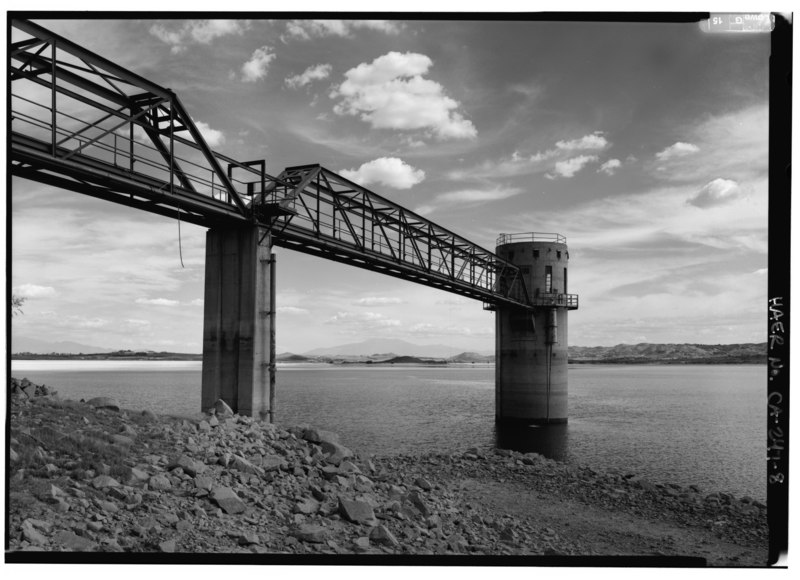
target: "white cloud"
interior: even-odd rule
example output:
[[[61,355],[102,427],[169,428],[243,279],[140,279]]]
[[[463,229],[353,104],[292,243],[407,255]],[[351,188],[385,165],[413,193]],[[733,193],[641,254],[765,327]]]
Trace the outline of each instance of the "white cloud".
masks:
[[[179,304],[179,301],[170,299],[162,298],[146,299],[148,298],[139,298],[134,301],[138,304],[141,304],[163,306],[175,306]]]
[[[189,43],[209,44],[218,37],[235,34],[242,34],[249,26],[248,21],[236,20],[190,20],[178,27],[168,26],[162,23],[157,23],[150,27],[149,33],[165,43],[171,45],[171,51],[175,54],[185,51]]]
[[[416,169],[398,158],[390,157],[382,157],[363,164],[356,170],[341,170],[341,175],[350,180],[363,185],[377,183],[398,189],[408,189],[423,181],[425,177],[424,171]]]
[[[598,174],[600,172],[606,173],[608,175],[613,175],[618,168],[621,167],[621,161],[618,159],[609,159],[608,161],[604,162],[598,170]]]
[[[735,181],[727,179],[718,178],[709,182],[702,187],[698,194],[687,202],[698,207],[705,208],[727,203],[739,197],[741,193],[741,189],[738,183]]]
[[[280,306],[277,308],[277,312],[282,314],[297,315],[305,315],[309,314],[309,310],[302,308],[291,306]]]
[[[472,206],[487,202],[500,200],[515,196],[524,191],[519,188],[507,188],[496,186],[495,188],[489,189],[468,189],[444,193],[436,196],[429,204],[425,204],[416,208],[415,212],[424,215],[428,214],[447,206],[459,205],[466,206]]]
[[[395,305],[405,303],[402,299],[395,297],[364,297],[353,302],[354,305],[371,307],[378,306],[384,306]]]
[[[677,142],[654,155],[660,161],[666,161],[675,158],[684,157],[699,152],[700,148],[696,145],[689,143],[681,142]]]
[[[597,131],[593,133],[571,141],[558,141],[555,146],[559,149],[571,151],[574,150],[601,150],[608,147],[609,143],[603,135],[603,132]]]
[[[196,299],[194,299],[190,301],[190,305],[195,306],[203,306],[204,304],[204,299],[200,298]]]
[[[494,201],[514,196],[522,192],[520,188],[503,188],[499,186],[493,189],[472,189],[462,190],[440,194],[435,198],[437,202],[454,203],[469,203],[471,204],[488,201]]]
[[[557,162],[554,167],[554,171],[560,176],[566,178],[571,178],[579,171],[585,167],[588,163],[597,162],[599,158],[595,155],[582,155],[580,156]]]
[[[758,105],[712,117],[693,123],[682,129],[699,149],[699,153],[681,158],[680,171],[662,171],[656,176],[674,181],[700,184],[705,183],[719,175],[744,183],[763,178],[767,175],[768,168],[769,136],[769,108],[765,105]]]
[[[549,149],[543,152],[538,150],[535,154],[522,154],[515,150],[511,156],[497,160],[488,160],[465,169],[458,169],[447,172],[447,177],[454,180],[475,179],[496,179],[499,174],[505,177],[511,177],[544,172],[546,168],[544,162],[558,156],[560,151],[556,149]]]
[[[196,21],[191,24],[189,28],[189,33],[192,39],[200,43],[207,44],[216,38],[230,34],[241,34],[246,27],[246,22],[231,20],[205,20],[201,21]]]
[[[270,64],[276,57],[272,47],[265,45],[255,50],[248,61],[243,64],[241,68],[242,74],[242,80],[245,82],[255,82],[264,78],[267,76]]]
[[[56,292],[54,288],[49,286],[41,286],[33,284],[25,284],[11,288],[12,292],[15,296],[23,298],[44,298],[56,296]]]
[[[225,137],[223,132],[212,128],[206,123],[198,120],[195,124],[197,128],[208,145],[213,148],[225,143]]]
[[[332,98],[341,97],[341,101],[334,106],[336,114],[357,116],[362,120],[370,123],[373,128],[395,129],[404,131],[427,130],[441,140],[473,138],[478,134],[473,124],[455,110],[461,105],[452,98],[445,96],[443,87],[439,83],[422,77],[433,64],[431,59],[423,54],[391,52],[377,58],[371,64],[363,63],[345,73],[346,80],[330,94]]]
[[[305,86],[316,80],[323,80],[329,76],[332,68],[330,64],[319,64],[308,67],[303,73],[285,79],[285,84],[291,88],[297,88]]]
[[[286,25],[286,33],[280,37],[285,42],[290,39],[308,40],[312,38],[319,38],[332,36],[349,37],[355,29],[369,29],[391,34],[397,34],[401,26],[396,22],[384,20],[291,20]]]
[[[123,321],[123,325],[128,328],[137,329],[150,327],[151,324],[150,321],[141,319],[126,319]]]

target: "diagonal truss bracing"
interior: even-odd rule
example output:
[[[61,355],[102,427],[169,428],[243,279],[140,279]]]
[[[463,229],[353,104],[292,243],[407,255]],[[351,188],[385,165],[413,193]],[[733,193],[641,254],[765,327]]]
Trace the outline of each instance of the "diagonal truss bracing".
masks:
[[[274,218],[272,229],[273,242],[279,245],[442,289],[490,303],[502,302],[527,307],[529,302],[518,268],[464,238],[317,164],[287,168],[277,179],[281,183],[295,185],[291,188],[277,187],[271,192],[253,199],[253,209],[281,206],[290,213]]]
[[[213,151],[176,94],[31,22],[12,19],[9,52],[10,168],[13,175],[208,227],[224,223],[249,223],[269,228],[274,244],[434,287],[493,304],[508,304],[530,309],[531,303],[517,267],[458,235],[316,164],[287,168],[277,178],[266,173],[264,161],[237,161]]]

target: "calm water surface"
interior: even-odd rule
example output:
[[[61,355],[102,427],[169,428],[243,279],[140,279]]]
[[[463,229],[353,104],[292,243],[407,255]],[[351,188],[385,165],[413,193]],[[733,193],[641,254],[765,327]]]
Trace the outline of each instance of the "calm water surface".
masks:
[[[345,444],[363,453],[407,453],[419,451],[462,451],[471,446],[491,448],[497,445],[541,452],[549,456],[602,469],[617,468],[644,475],[654,481],[695,484],[707,491],[725,491],[762,500],[766,497],[765,425],[766,413],[763,365],[569,365],[569,424],[562,426],[497,433],[494,422],[494,366],[474,365],[440,368],[399,366],[391,367],[363,367],[297,364],[278,367],[277,421],[285,426],[304,422],[338,432]],[[200,361],[12,361],[12,375],[55,387],[63,397],[75,399],[114,395],[124,407],[181,415],[196,415],[200,407]]]

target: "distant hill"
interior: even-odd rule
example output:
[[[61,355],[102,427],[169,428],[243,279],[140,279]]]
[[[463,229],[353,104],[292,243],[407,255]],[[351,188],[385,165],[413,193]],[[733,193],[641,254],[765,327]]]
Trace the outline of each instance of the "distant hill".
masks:
[[[611,347],[591,347],[569,346],[569,363],[685,363],[710,364],[766,363],[767,343],[755,343],[718,345],[696,344],[661,344],[641,343],[633,345],[621,344]]]
[[[68,341],[51,342],[18,335],[13,335],[8,348],[9,352],[14,353],[49,354],[53,353],[66,354],[73,354],[112,353],[113,349],[105,348]]]
[[[452,357],[448,358],[447,361],[453,363],[491,363],[495,362],[495,355],[484,355],[473,352],[464,352]]]
[[[332,347],[315,349],[301,354],[308,357],[333,356],[369,356],[384,353],[380,356],[411,356],[429,358],[448,358],[458,355],[463,352],[460,348],[437,344],[420,345],[397,339],[372,339],[356,343],[351,343]]]
[[[448,362],[442,359],[430,358],[425,358],[410,356],[398,356],[387,360],[381,361],[380,364],[410,364],[433,365],[444,365]]]
[[[276,361],[285,362],[307,362],[313,360],[306,356],[289,353],[282,353],[277,355],[276,356]]]

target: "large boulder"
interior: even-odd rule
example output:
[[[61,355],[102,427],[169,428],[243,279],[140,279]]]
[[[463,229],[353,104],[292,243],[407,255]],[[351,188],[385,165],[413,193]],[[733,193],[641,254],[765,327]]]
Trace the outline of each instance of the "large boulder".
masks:
[[[320,525],[312,524],[303,524],[293,531],[292,535],[302,541],[313,543],[324,543],[327,538],[327,528]]]
[[[308,428],[303,431],[302,438],[310,442],[319,444],[324,442],[333,443],[339,443],[339,437],[336,433],[329,431],[313,428]]]
[[[376,544],[382,544],[391,547],[396,547],[400,545],[399,542],[389,529],[382,525],[378,525],[370,530],[369,539]]]
[[[214,409],[216,417],[221,418],[226,418],[233,417],[234,413],[230,406],[221,399],[219,399],[215,402]]]
[[[182,455],[172,462],[169,467],[170,470],[180,467],[187,475],[194,477],[204,472],[207,466],[201,461],[196,460],[187,455]]]
[[[229,514],[235,514],[244,512],[246,510],[246,506],[244,503],[232,489],[228,487],[221,486],[213,489],[211,493],[211,499],[224,511]]]
[[[99,475],[91,480],[92,486],[97,489],[103,488],[107,488],[118,487],[121,485],[117,480],[109,476],[105,475]]]
[[[97,409],[106,409],[114,411],[120,411],[120,407],[119,402],[115,399],[111,397],[106,397],[102,396],[100,397],[96,397],[89,400],[85,403]]]
[[[377,521],[372,507],[368,502],[357,500],[350,500],[339,496],[339,513],[346,519],[354,523],[371,523]]]
[[[348,458],[353,457],[353,452],[346,447],[338,443],[325,441],[321,445],[322,450],[326,455],[326,461],[335,465],[339,465],[343,461]]]

